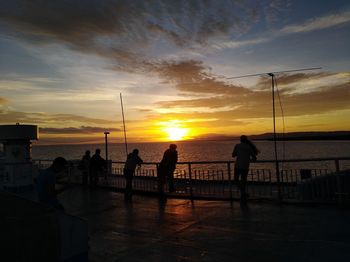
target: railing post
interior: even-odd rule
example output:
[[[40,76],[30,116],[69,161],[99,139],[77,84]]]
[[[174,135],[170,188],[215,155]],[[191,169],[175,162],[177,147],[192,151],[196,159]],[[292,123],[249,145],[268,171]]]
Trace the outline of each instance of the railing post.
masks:
[[[336,172],[339,172],[340,171],[339,160],[340,159],[335,159],[335,164]]]
[[[336,174],[337,192],[338,197],[337,199],[339,204],[342,204],[343,202],[343,194],[341,184],[340,178],[340,174],[338,174],[340,173]]]
[[[188,163],[189,175],[190,190],[190,199],[193,199],[193,195],[192,180],[191,163]]]
[[[276,170],[277,184],[278,196],[278,200],[281,204],[282,200],[282,193],[280,176],[279,163],[279,162],[276,158],[275,162]]]
[[[158,192],[160,197],[163,197],[164,195],[164,183],[163,179],[165,179],[161,176],[159,168],[159,164],[157,162],[156,166],[157,182],[157,186]]]
[[[73,164],[74,163],[70,162],[68,164],[68,184],[71,184],[72,180],[72,172]]]
[[[228,176],[229,184],[229,188],[230,200],[232,203],[233,199],[232,188],[233,188],[232,184],[231,173],[231,167],[230,162],[227,162]]]

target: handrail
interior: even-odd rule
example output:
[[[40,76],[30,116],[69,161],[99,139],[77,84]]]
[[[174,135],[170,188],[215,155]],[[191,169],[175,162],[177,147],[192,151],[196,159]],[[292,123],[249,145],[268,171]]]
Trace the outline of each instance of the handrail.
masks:
[[[312,158],[302,159],[304,158],[298,159],[282,159],[277,161],[281,162],[302,162],[323,161],[327,161],[346,160],[350,160],[350,157],[332,157],[328,158]],[[192,161],[178,162],[177,164],[183,165],[194,164],[218,164],[235,163],[235,161],[233,160],[220,160],[216,161]],[[276,161],[271,159],[272,160],[267,159],[269,160],[258,160],[253,163],[273,163]],[[143,162],[143,164],[147,164],[152,165],[159,164],[159,162]],[[121,164],[125,163],[125,161],[112,161],[112,163]]]
[[[293,159],[280,159],[277,161],[282,162],[302,162],[323,161],[327,161],[346,160],[350,160],[350,157],[329,157],[325,158],[303,158],[297,159],[299,158]],[[218,160],[216,161],[186,161],[176,163],[178,164],[184,164],[182,165],[189,164],[216,164],[235,163],[235,161],[233,160]],[[266,159],[262,160],[257,160],[253,163],[268,163],[272,162],[272,163],[276,160],[269,159]],[[31,159],[34,161],[51,161],[54,159]],[[150,164],[154,165],[155,164],[159,164],[159,162],[143,162],[143,164]],[[113,161],[112,159],[112,163],[121,164],[125,163],[125,161]],[[71,161],[78,161],[81,159],[71,159]]]
[[[350,179],[338,172],[340,171],[350,169],[349,163],[341,163],[341,161],[350,161],[350,157],[344,157],[305,158],[277,160],[286,163],[305,163],[300,166],[296,164],[288,165],[281,169],[281,181],[277,181],[274,168],[268,166],[276,161],[269,159],[257,160],[252,166],[248,176],[247,191],[255,198],[278,199],[278,187],[280,187],[284,199],[295,199],[305,201],[312,199],[323,201],[342,201],[343,195],[349,194],[343,197],[350,197],[350,192],[346,191],[350,186]],[[193,199],[197,197],[214,197],[228,199],[232,200],[239,197],[239,192],[233,180],[233,171],[234,159],[230,160],[210,161],[190,161],[178,162],[178,167],[176,173],[175,180],[177,191],[172,194]],[[147,192],[160,193],[158,175],[157,173],[159,162],[144,162],[142,167],[136,171],[134,180],[133,181],[135,190]],[[99,185],[113,188],[122,189],[125,187],[123,172],[124,161],[110,161],[108,162],[115,166],[110,174],[104,174],[101,178]],[[71,169],[69,169],[69,178],[81,180],[81,173],[76,169],[75,171],[77,160],[71,160]],[[39,164],[48,165],[51,160],[45,159],[32,159]],[[326,162],[326,167],[318,166],[321,161],[330,162],[334,162],[330,166]],[[313,167],[314,164],[309,162],[317,162],[317,167]],[[167,192],[169,188],[163,189]],[[269,163],[265,166],[263,163]]]

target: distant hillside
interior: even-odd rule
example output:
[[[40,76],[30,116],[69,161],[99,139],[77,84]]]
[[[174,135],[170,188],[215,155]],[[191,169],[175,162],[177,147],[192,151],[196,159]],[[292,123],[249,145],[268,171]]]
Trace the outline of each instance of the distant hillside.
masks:
[[[350,131],[333,131],[329,132],[295,132],[287,133],[283,134],[279,133],[276,134],[276,139],[279,140],[350,140]],[[252,135],[251,134],[250,139],[255,140],[273,140],[273,133],[266,133],[264,134],[256,135]]]
[[[350,140],[350,131],[332,131],[330,132],[292,132],[283,134],[278,132],[276,135],[277,140]],[[238,140],[240,136],[231,136],[215,134],[209,134],[205,136],[199,137],[194,141],[219,141],[234,140]],[[265,134],[253,135],[248,135],[250,139],[255,140],[273,140],[273,133],[263,133]]]

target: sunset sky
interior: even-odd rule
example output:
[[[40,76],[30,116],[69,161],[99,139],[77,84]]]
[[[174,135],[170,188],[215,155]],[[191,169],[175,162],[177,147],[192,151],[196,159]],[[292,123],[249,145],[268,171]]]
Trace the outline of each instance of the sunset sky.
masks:
[[[103,141],[105,129],[109,131],[111,142],[123,142],[120,92],[123,97],[128,141],[164,141],[264,133],[272,131],[271,78],[264,76],[230,79],[235,76],[322,66],[322,70],[306,71],[276,75],[280,103],[277,99],[277,132],[321,131],[350,130],[350,1],[327,0],[323,1],[281,0],[262,1],[196,0],[119,1],[115,0],[49,0],[1,0],[0,8],[0,124],[34,124],[40,127],[40,142],[45,143],[74,143]],[[282,109],[285,119],[281,118]]]

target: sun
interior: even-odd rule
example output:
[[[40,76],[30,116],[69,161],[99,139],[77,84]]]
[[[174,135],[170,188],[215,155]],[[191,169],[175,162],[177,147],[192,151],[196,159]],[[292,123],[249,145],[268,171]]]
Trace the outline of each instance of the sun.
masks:
[[[177,141],[184,140],[187,133],[188,133],[188,129],[187,128],[173,127],[168,127],[170,128],[165,128],[164,130],[168,135],[169,140],[173,141]]]

